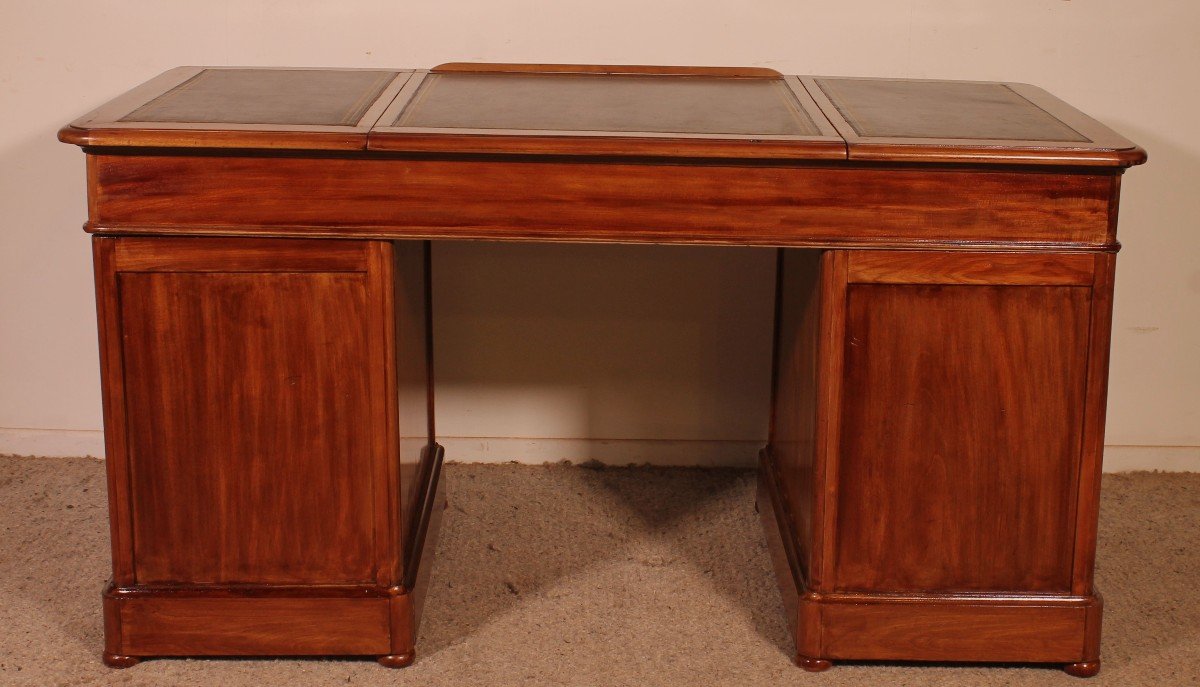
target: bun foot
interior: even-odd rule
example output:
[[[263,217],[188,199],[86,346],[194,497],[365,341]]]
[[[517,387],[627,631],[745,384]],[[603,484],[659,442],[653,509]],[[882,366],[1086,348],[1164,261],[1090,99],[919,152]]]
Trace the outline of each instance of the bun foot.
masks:
[[[802,656],[797,656],[795,663],[802,669],[809,672],[822,672],[832,667],[832,662],[825,659],[813,658]]]
[[[137,664],[142,660],[138,657],[105,653],[102,656],[102,660],[105,665],[112,668],[128,668]]]
[[[411,652],[401,654],[385,655],[377,658],[377,662],[381,665],[388,668],[401,668],[406,667],[412,664],[415,658],[415,654]]]
[[[1084,678],[1093,677],[1099,673],[1101,665],[1098,660],[1093,662],[1079,662],[1066,664],[1063,669],[1066,673],[1075,677]]]

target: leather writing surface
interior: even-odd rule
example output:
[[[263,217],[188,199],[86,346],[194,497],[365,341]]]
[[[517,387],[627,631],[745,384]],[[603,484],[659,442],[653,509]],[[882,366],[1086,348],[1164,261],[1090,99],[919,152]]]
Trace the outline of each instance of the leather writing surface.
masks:
[[[1074,142],[1091,142],[1087,138],[1002,83],[873,79],[819,78],[817,84],[859,136],[867,138],[928,138]]]
[[[348,126],[356,125],[368,109],[397,74],[393,71],[356,70],[244,69],[205,69],[193,77],[121,118],[121,122],[202,123]]]
[[[689,76],[641,76],[562,74],[430,74],[413,100],[392,126],[405,127],[707,134],[820,136],[820,130],[801,109],[782,79],[747,79]]]
[[[427,71],[393,70],[226,68],[182,67],[167,71],[65,126],[58,133],[62,141],[86,147],[329,150],[365,150],[391,153],[616,156],[686,159],[805,160],[1125,167],[1145,162],[1145,151],[1099,122],[1035,86],[1017,83],[784,76],[765,69],[565,65],[459,65]]]

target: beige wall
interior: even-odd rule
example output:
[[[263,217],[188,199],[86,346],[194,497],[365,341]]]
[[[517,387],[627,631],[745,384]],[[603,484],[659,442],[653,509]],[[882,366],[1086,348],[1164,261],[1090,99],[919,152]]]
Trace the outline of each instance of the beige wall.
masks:
[[[4,2],[0,8],[0,451],[71,454],[99,450],[100,407],[88,244],[78,227],[84,218],[82,155],[53,139],[57,126],[167,67],[190,64],[425,67],[449,60],[758,65],[793,73],[1017,80],[1040,84],[1146,146],[1152,161],[1125,178],[1109,413],[1109,467],[1200,467],[1200,138],[1193,134],[1200,109],[1200,4],[1192,0],[1012,0],[1002,3],[938,0],[703,2],[413,0],[394,2],[224,0]],[[771,260],[767,251],[668,247],[512,246],[461,243],[435,247],[440,433],[450,438],[451,457],[546,460],[563,457],[674,462],[747,460],[765,435]]]

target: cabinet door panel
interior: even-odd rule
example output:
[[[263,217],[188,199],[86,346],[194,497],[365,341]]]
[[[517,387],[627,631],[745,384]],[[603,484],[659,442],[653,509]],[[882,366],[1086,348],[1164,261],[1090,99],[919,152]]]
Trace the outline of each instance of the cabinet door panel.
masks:
[[[838,588],[848,590],[943,591],[1007,590],[1061,592],[1071,589],[1075,495],[1081,446],[1091,291],[1087,286],[1005,286],[913,284],[850,284],[847,291],[843,417],[839,455],[836,562]]]
[[[125,376],[125,404],[135,576],[139,583],[351,583],[372,581],[374,536],[370,388],[371,374],[382,374],[382,362],[370,363],[367,331],[368,289],[366,272],[279,272],[126,272],[117,274]]]

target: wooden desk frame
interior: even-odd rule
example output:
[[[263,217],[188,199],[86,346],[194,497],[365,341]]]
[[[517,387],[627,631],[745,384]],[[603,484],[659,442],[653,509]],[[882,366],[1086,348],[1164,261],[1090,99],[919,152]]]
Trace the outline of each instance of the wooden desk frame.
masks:
[[[1146,158],[1141,149],[1038,88],[1010,83],[1009,89],[1087,139],[1086,143],[973,139],[873,139],[860,135],[812,79],[757,69],[452,64],[432,70],[438,74],[643,75],[780,82],[815,128],[811,134],[774,136],[537,130],[472,130],[394,126],[431,72],[400,70],[351,126],[125,122],[122,116],[201,73],[195,67],[171,71],[62,129],[60,137],[87,152],[88,209],[95,256],[114,575],[104,594],[106,663],[126,667],[153,655],[372,655],[393,668],[412,662],[428,560],[444,501],[433,419],[428,239],[754,245],[779,248],[771,434],[760,460],[758,502],[802,668],[821,671],[840,659],[1059,663],[1079,677],[1098,672],[1101,598],[1092,586],[1121,172]]]

